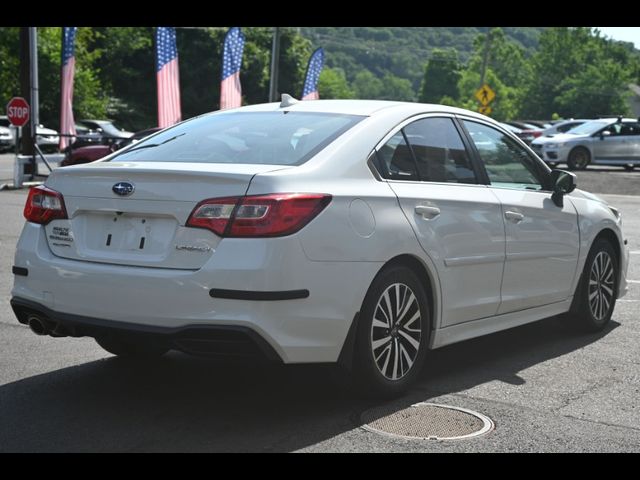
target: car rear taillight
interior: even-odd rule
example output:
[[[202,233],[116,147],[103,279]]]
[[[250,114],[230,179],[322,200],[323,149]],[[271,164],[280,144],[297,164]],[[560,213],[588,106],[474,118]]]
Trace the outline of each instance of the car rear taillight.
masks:
[[[533,138],[537,138],[541,136],[543,132],[542,130],[524,130],[522,133],[523,135],[528,136],[532,136]]]
[[[331,202],[331,195],[321,194],[284,193],[252,196],[209,199],[199,203],[192,212],[186,224],[187,226],[207,229],[222,237],[274,237],[290,235],[300,230],[321,212]]]
[[[45,186],[41,185],[30,188],[24,211],[24,217],[30,222],[46,225],[51,221],[57,219],[68,219],[67,214],[62,194]]]

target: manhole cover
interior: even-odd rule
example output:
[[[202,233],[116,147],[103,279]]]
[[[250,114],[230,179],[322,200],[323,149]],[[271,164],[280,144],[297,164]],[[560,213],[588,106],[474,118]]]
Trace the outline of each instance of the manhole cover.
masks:
[[[494,424],[488,417],[473,411],[457,407],[427,403],[418,403],[399,411],[395,405],[375,407],[364,412],[361,416],[363,427],[367,430],[397,437],[416,439],[453,440],[468,438],[486,434],[494,428]]]

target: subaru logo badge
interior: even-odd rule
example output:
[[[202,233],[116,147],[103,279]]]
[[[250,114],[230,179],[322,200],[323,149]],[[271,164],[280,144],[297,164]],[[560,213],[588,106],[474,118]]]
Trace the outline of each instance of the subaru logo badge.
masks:
[[[116,194],[120,196],[129,196],[134,192],[135,188],[133,184],[128,182],[118,182],[112,187],[112,191]]]

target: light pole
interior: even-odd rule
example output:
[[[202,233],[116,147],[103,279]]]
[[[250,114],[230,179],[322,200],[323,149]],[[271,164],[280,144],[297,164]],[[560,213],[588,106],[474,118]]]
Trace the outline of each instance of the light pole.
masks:
[[[271,61],[270,75],[269,94],[269,101],[273,102],[277,101],[278,85],[278,68],[279,58],[280,36],[279,27],[275,27],[273,34],[272,46]]]
[[[483,57],[483,61],[481,73],[480,86],[481,88],[485,84],[485,80],[486,72],[488,65],[490,49],[491,39],[491,27],[488,27],[486,38],[485,47]]]

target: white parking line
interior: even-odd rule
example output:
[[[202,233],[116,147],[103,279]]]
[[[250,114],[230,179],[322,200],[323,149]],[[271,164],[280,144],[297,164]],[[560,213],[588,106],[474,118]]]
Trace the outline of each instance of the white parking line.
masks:
[[[627,280],[627,283],[640,284],[640,280]]]
[[[640,254],[640,251],[631,251],[628,253],[635,255],[636,255]]]
[[[630,300],[622,299],[618,299],[617,302],[640,302],[640,300]]]

